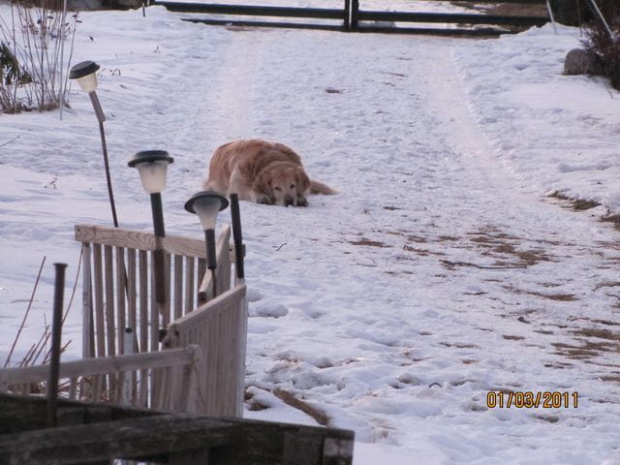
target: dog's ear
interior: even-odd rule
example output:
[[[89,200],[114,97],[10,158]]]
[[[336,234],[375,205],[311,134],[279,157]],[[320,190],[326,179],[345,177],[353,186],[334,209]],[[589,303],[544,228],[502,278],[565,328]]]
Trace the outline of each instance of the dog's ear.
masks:
[[[301,170],[298,170],[295,177],[298,188],[298,192],[301,196],[302,195],[309,189],[310,185],[310,180],[309,178],[303,169],[299,169]]]
[[[262,194],[263,195],[271,198],[272,196],[271,182],[270,177],[263,173],[256,177],[252,185],[252,190],[258,194]]]

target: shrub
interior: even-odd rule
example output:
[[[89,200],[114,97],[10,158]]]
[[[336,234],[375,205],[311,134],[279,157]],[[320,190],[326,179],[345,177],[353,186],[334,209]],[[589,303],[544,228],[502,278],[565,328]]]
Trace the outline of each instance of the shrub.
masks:
[[[620,91],[620,2],[617,0],[599,0],[598,4],[605,19],[614,34],[610,34],[607,28],[596,14],[595,19],[586,26],[586,38],[584,42],[586,49],[599,57],[602,64],[604,73],[610,79],[612,87]]]
[[[45,111],[58,108],[61,103],[66,104],[68,75],[77,23],[77,14],[72,14],[68,20],[62,9],[62,2],[58,0],[28,0],[11,4],[10,14],[0,18],[0,113],[14,113],[25,110],[34,110]]]

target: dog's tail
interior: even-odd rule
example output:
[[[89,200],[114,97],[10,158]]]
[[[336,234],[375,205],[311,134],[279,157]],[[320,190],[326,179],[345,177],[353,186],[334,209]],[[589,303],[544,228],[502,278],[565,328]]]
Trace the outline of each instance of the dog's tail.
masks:
[[[311,180],[310,182],[309,193],[313,194],[334,195],[339,193],[337,191],[322,183],[317,181]]]

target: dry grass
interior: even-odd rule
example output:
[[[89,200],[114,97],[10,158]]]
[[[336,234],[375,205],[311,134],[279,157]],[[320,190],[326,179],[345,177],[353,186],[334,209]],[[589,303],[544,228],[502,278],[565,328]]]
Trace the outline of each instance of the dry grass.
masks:
[[[620,90],[620,42],[613,37],[600,19],[597,17],[586,27],[586,39],[584,42],[586,49],[594,54],[601,59],[604,73],[610,80],[611,86],[615,89]],[[620,4],[615,0],[601,0],[599,4],[602,14],[613,33],[617,35],[620,31]]]

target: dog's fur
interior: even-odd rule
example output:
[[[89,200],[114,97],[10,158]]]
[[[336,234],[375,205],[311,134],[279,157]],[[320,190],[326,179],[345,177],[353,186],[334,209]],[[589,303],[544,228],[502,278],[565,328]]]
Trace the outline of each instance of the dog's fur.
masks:
[[[238,194],[240,200],[247,200],[263,204],[287,206],[308,206],[306,194],[323,194],[330,195],[338,193],[324,184],[311,180],[305,172],[299,155],[290,148],[280,143],[273,143],[258,139],[234,141],[221,146],[214,152],[210,162],[208,176],[203,187],[207,190],[213,190],[228,197],[232,193]]]

